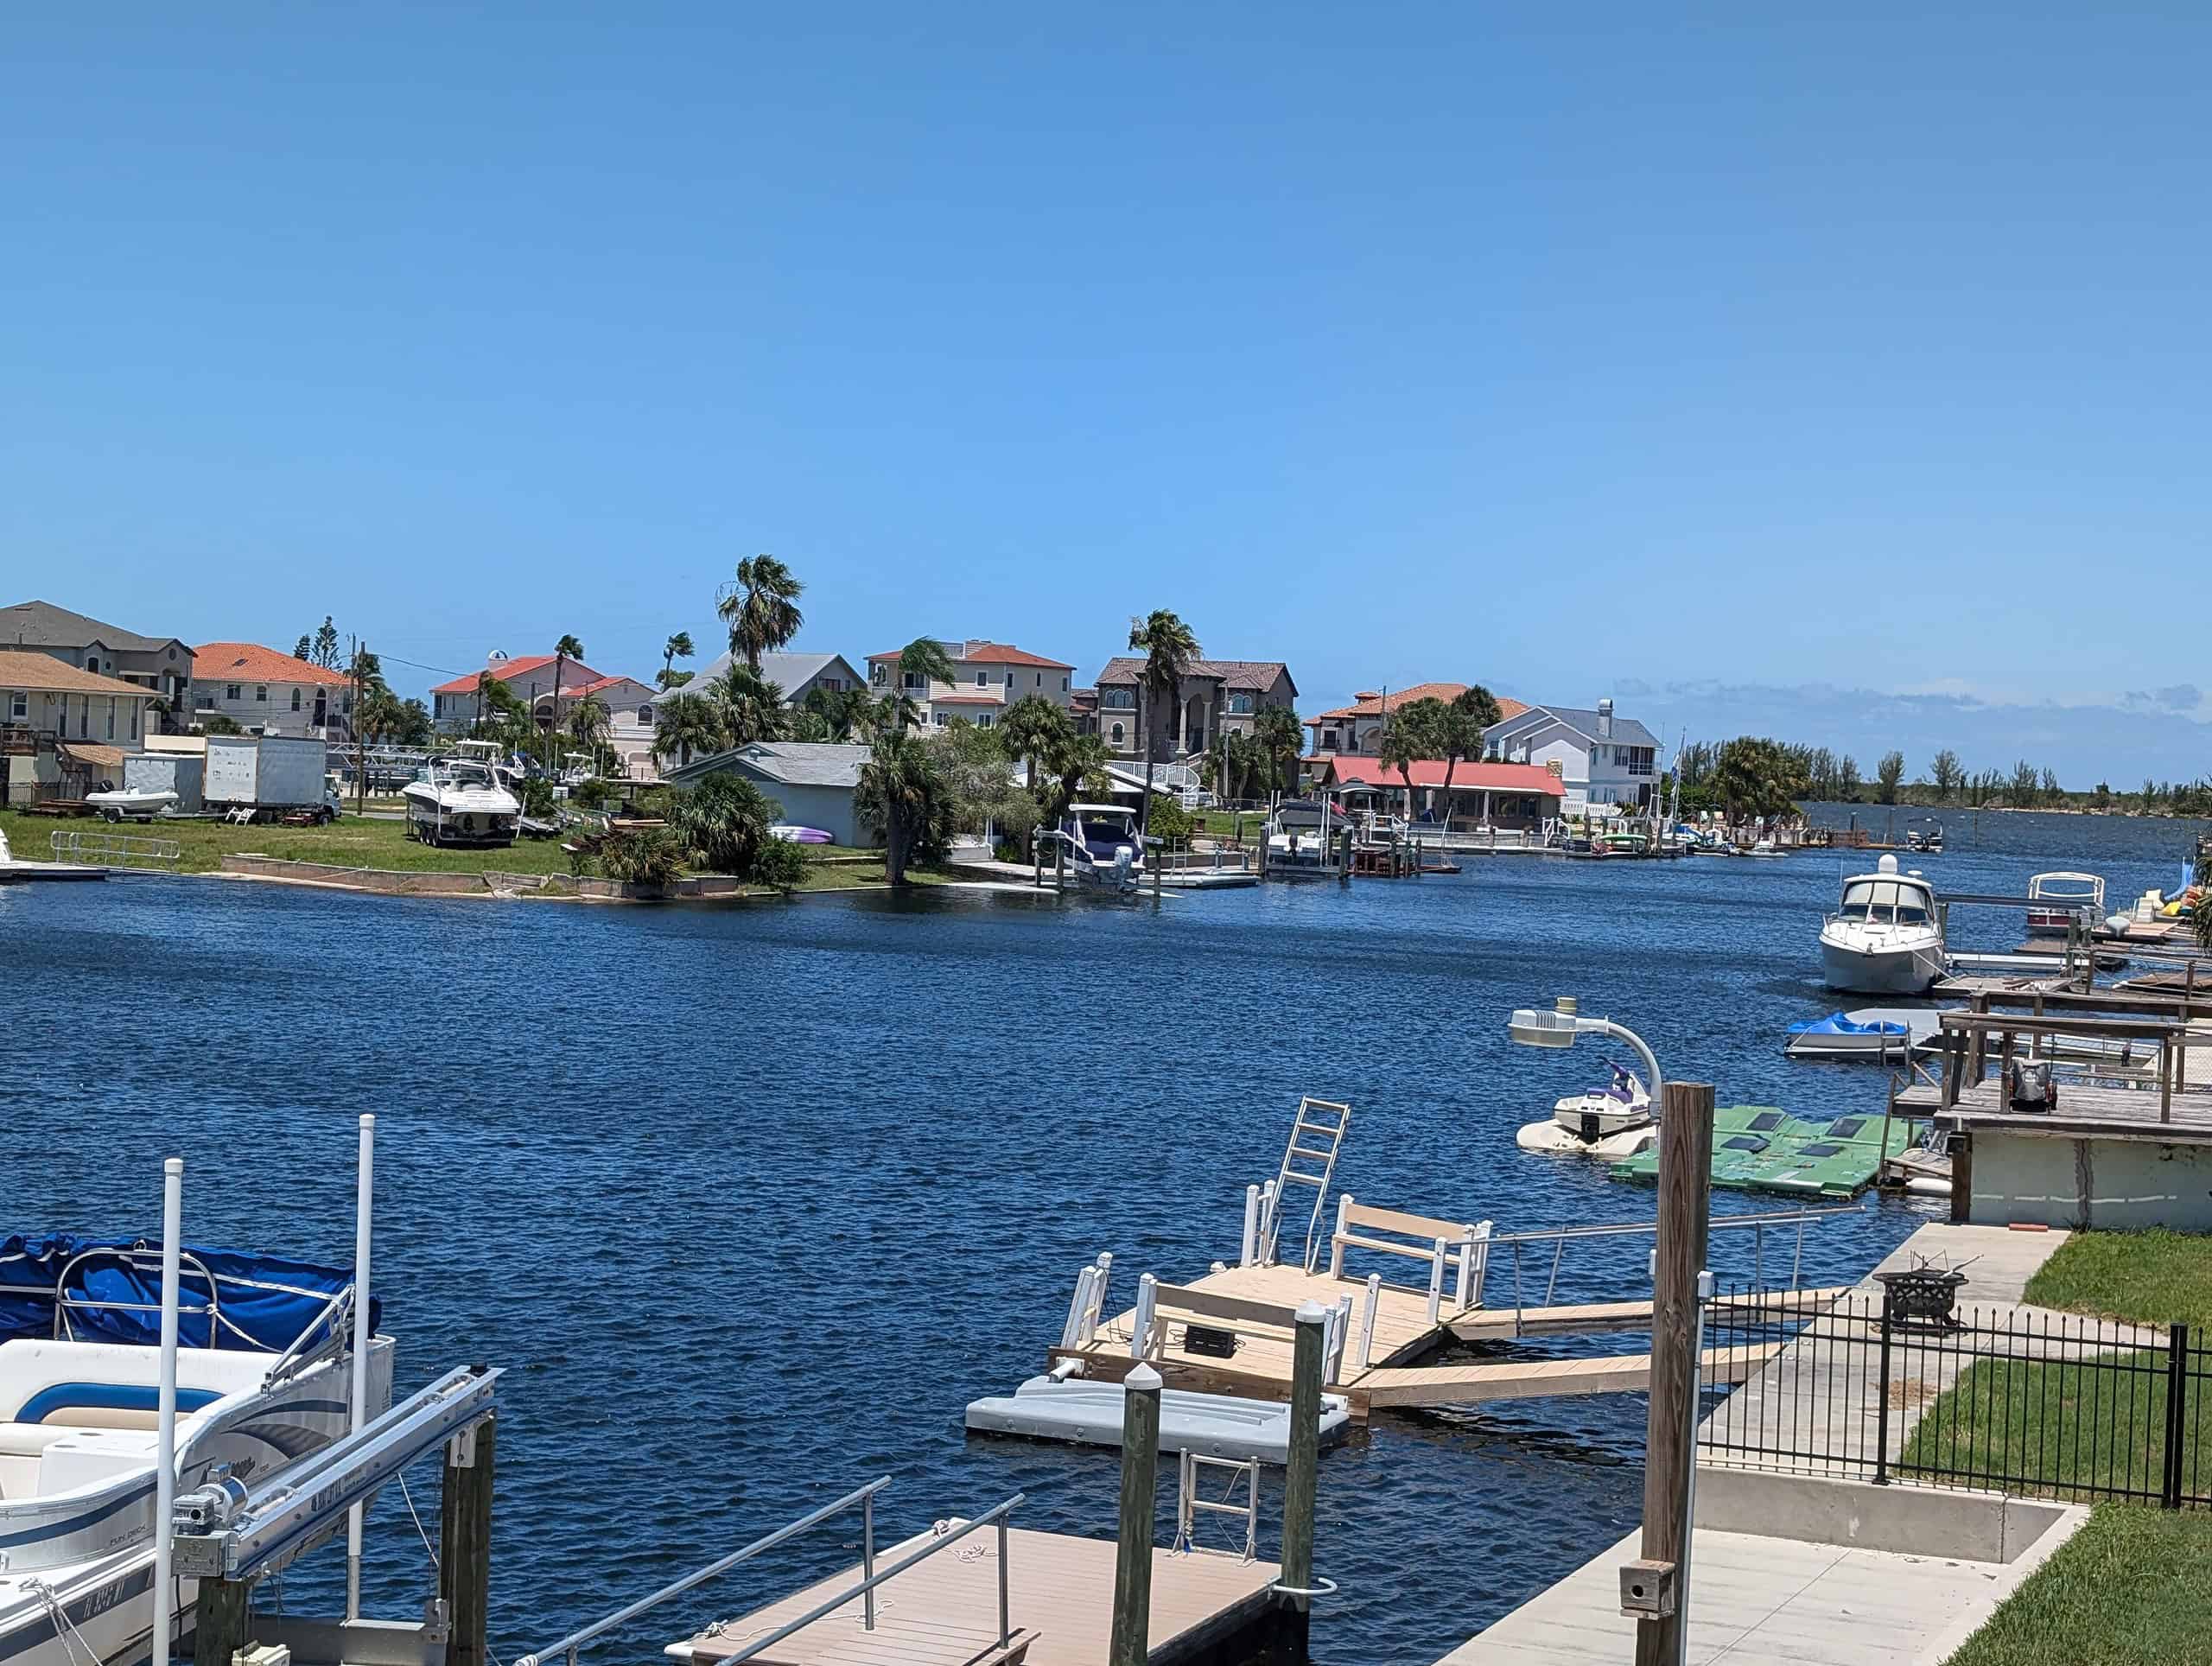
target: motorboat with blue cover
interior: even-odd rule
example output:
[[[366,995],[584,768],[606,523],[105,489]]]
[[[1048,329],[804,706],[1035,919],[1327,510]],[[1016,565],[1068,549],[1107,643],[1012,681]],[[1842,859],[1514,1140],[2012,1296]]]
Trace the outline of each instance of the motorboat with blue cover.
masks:
[[[1135,811],[1118,804],[1071,804],[1056,833],[1065,850],[1067,874],[1084,884],[1105,890],[1135,891],[1145,872],[1144,848]]]
[[[10,1666],[137,1666],[151,1650],[157,1420],[160,1376],[161,1248],[157,1239],[94,1239],[57,1234],[0,1241],[0,1660]],[[248,1484],[327,1447],[349,1429],[353,1288],[347,1272],[268,1256],[185,1245],[181,1255],[175,1469],[179,1492],[201,1485],[219,1471]],[[366,1415],[380,1414],[391,1399],[391,1340],[378,1334],[369,1348]],[[178,1578],[173,1614],[190,1614],[197,1581]]]
[[[1901,1061],[1931,1039],[1938,1028],[1936,1012],[1901,1008],[1869,1008],[1834,1013],[1821,1019],[1793,1022],[1789,1026],[1783,1050],[1789,1057]]]

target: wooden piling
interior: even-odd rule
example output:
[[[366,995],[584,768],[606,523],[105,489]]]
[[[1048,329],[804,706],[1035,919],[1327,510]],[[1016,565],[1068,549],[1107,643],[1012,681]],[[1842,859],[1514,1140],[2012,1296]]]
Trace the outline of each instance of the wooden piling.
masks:
[[[203,1580],[199,1582],[194,1625],[194,1666],[231,1666],[233,1654],[250,1644],[250,1604],[251,1584],[246,1581]]]
[[[1122,1380],[1125,1392],[1116,1563],[1108,1666],[1146,1666],[1149,1655],[1149,1625],[1154,1529],[1154,1502],[1159,1451],[1159,1428],[1162,1379],[1151,1366],[1141,1364]]]
[[[1673,1666],[1681,1659],[1681,1637],[1687,1622],[1690,1555],[1689,1504],[1694,1480],[1695,1421],[1698,1402],[1698,1282],[1705,1269],[1710,1200],[1713,1088],[1709,1084],[1668,1082],[1661,1123],[1657,1224],[1654,1263],[1654,1308],[1642,1543],[1643,1560],[1674,1565],[1675,1597],[1673,1614],[1641,1619],[1637,1630],[1637,1666]]]
[[[448,1440],[442,1492],[439,1552],[439,1592],[448,1606],[449,1636],[445,1656],[448,1666],[486,1666],[486,1629],[496,1422],[489,1418]]]
[[[1281,1583],[1291,1593],[1284,1599],[1290,1609],[1303,1616],[1310,1610],[1310,1598],[1300,1593],[1313,1587],[1313,1548],[1319,1452],[1319,1422],[1324,1364],[1325,1308],[1311,1299],[1300,1304],[1295,1313],[1289,1432],[1282,1530]]]

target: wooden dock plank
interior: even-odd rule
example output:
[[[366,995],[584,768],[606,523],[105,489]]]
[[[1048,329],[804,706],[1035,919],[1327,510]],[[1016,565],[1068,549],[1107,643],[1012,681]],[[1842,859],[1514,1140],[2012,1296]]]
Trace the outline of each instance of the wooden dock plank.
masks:
[[[1369,1408],[1459,1404],[1565,1395],[1643,1391],[1649,1389],[1652,1356],[1645,1354],[1600,1358],[1376,1369],[1365,1374],[1352,1390],[1356,1399]],[[1766,1344],[1705,1351],[1700,1370],[1700,1383],[1740,1383],[1780,1352],[1782,1344]]]
[[[863,1630],[861,1602],[855,1599],[755,1657],[775,1666],[979,1666],[993,1658],[998,1639],[997,1536],[988,1528],[878,1588],[876,1629]],[[1014,1631],[1032,1633],[1026,1666],[1094,1666],[1107,1656],[1116,1554],[1114,1542],[1012,1528],[1007,1536],[1009,1616]],[[1279,1565],[1207,1552],[1177,1555],[1154,1547],[1150,1629],[1152,1660],[1166,1663],[1188,1657],[1202,1640],[1265,1607]],[[855,1565],[808,1588],[670,1647],[667,1652],[703,1666],[713,1666],[860,1580]],[[879,1567],[925,1544],[925,1535],[878,1552]]]

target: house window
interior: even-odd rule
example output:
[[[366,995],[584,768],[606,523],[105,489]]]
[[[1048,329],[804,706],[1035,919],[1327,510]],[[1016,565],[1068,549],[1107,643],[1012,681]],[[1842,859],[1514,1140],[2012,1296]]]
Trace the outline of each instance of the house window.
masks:
[[[1070,678],[1065,676],[1061,680],[1061,688],[1063,692],[1068,692],[1070,689]]]
[[[918,674],[906,673],[902,675],[902,687],[908,691],[921,691],[926,688],[926,680]]]
[[[117,720],[116,702],[112,696],[108,702],[106,728],[106,739],[111,742],[116,737],[117,730]]]
[[[986,728],[993,727],[995,718],[990,714],[982,714],[977,718],[978,726]]]
[[[1127,688],[1116,687],[1101,690],[1099,704],[1103,708],[1110,709],[1134,710],[1135,706],[1135,690]]]
[[[1125,733],[1124,727],[1121,722],[1115,722],[1110,728],[1110,739],[1112,743],[1118,747],[1123,743]]]
[[[10,714],[11,721],[24,722],[28,720],[29,709],[28,695],[26,691],[16,690],[10,693]]]
[[[871,664],[870,672],[871,684],[880,686],[886,682],[886,667],[879,663]]]
[[[640,727],[652,727],[654,722],[654,708],[650,704],[644,704],[638,709],[637,722]]]
[[[945,728],[947,722],[947,715],[940,711],[932,714],[931,720],[933,726],[938,728]]]
[[[989,676],[988,671],[977,671],[976,678],[976,684],[979,687],[988,686],[989,682]]]
[[[290,709],[296,713],[302,709],[302,690],[296,684],[291,690]]]
[[[1236,693],[1230,696],[1228,709],[1231,714],[1249,715],[1254,709],[1254,696],[1249,693]]]
[[[350,715],[352,709],[352,698],[351,692],[347,691],[341,696],[340,705],[341,713]]]
[[[227,701],[235,702],[240,699],[241,690],[240,685],[235,684],[227,684],[226,690],[226,697]]]
[[[267,685],[257,685],[255,699],[257,703],[266,704],[268,697]]]
[[[1035,674],[1035,685],[1041,690],[1043,681],[1042,673],[1039,672]]]

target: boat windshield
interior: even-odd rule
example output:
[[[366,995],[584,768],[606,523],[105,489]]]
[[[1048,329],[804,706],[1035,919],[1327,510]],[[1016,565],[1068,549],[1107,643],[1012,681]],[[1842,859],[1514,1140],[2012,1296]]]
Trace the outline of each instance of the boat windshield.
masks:
[[[1902,880],[1882,878],[1852,881],[1844,889],[1840,912],[1846,917],[1873,923],[1920,925],[1929,923],[1929,893],[1920,886]]]
[[[1086,846],[1109,846],[1118,843],[1134,843],[1134,836],[1128,822],[1090,817],[1083,818],[1078,822],[1079,837]]]
[[[490,787],[495,785],[492,773],[486,766],[472,760],[448,762],[444,771],[444,779],[449,784],[467,786]]]

